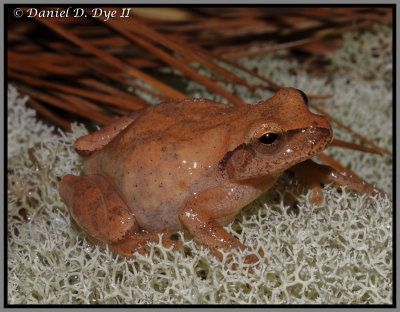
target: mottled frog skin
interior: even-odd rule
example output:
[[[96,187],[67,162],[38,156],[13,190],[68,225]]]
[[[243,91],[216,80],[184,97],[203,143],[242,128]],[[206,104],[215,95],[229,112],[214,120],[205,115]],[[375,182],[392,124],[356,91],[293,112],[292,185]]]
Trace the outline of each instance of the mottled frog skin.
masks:
[[[136,112],[120,119],[92,134],[79,138],[75,144],[76,152],[89,157],[85,160],[83,176],[66,175],[60,185],[60,195],[69,208],[73,217],[95,242],[108,245],[111,250],[130,256],[134,251],[145,252],[143,247],[146,243],[160,240],[158,234],[163,233],[163,245],[177,248],[181,245],[180,241],[173,240],[168,236],[179,230],[189,231],[196,241],[207,247],[219,257],[219,250],[246,249],[238,240],[225,231],[222,226],[233,220],[242,208],[268,190],[285,170],[312,157],[323,150],[332,141],[332,128],[324,117],[311,113],[307,107],[307,98],[303,92],[292,88],[282,88],[270,99],[256,104],[233,107],[208,100],[199,99],[171,100]],[[247,258],[248,262],[255,261],[254,255]]]

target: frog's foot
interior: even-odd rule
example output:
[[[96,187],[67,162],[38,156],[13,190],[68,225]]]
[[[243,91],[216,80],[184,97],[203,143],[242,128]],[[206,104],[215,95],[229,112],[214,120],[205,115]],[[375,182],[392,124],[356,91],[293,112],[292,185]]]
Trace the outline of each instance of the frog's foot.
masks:
[[[318,164],[311,160],[307,160],[297,164],[289,169],[289,171],[293,171],[298,178],[301,184],[309,186],[313,192],[312,201],[318,204],[323,201],[323,196],[320,184],[336,183],[345,186],[362,194],[366,193],[371,195],[382,194],[384,193],[373,186],[369,184],[355,174],[341,173],[332,167]]]
[[[221,250],[227,252],[233,249],[243,251],[250,249],[244,245],[237,239],[230,234],[214,219],[211,216],[205,209],[203,209],[194,203],[189,202],[180,210],[179,215],[180,220],[194,237],[194,240],[199,243],[208,248],[213,254],[217,256],[220,261],[223,257]],[[255,254],[251,254],[246,257],[245,262],[247,264],[255,263],[259,261],[259,257]],[[259,254],[263,256],[262,249]]]
[[[149,254],[149,249],[145,246],[150,242],[158,243],[162,238],[162,245],[166,248],[171,248],[172,246],[173,250],[177,250],[183,245],[182,241],[177,241],[167,238],[172,234],[168,232],[161,232],[147,233],[143,232],[139,233],[135,232],[136,233],[130,233],[123,238],[119,241],[108,244],[109,249],[120,254],[130,256],[136,251],[142,255]],[[162,237],[159,236],[162,235]]]
[[[62,180],[60,186],[60,195],[69,208],[74,219],[89,235],[95,242],[103,246],[108,243],[110,249],[124,255],[131,255],[136,251],[145,253],[145,245],[150,242],[158,242],[160,238],[157,233],[146,233],[141,230],[137,222],[135,217],[125,203],[107,180],[100,175],[77,176],[67,175]],[[162,238],[162,242],[165,247],[175,246],[175,249],[180,247],[183,242],[171,240],[164,235]],[[163,234],[172,234],[166,232]]]

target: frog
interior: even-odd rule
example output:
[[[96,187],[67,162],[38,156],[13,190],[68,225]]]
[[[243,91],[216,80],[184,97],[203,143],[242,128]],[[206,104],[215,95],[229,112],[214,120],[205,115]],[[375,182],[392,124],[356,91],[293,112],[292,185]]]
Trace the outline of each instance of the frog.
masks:
[[[331,126],[325,117],[311,112],[308,108],[308,99],[305,93],[297,89],[288,87],[280,89],[269,99],[246,105],[232,106],[205,99],[194,99],[168,100],[160,104],[150,106],[118,119],[95,132],[78,138],[74,145],[76,152],[85,157],[83,169],[85,175],[77,176],[69,174],[63,177],[59,189],[61,197],[68,207],[72,217],[92,241],[122,255],[131,256],[136,252],[144,254],[148,243],[161,241],[162,245],[177,251],[183,243],[172,236],[179,231],[188,232],[196,242],[207,248],[217,257],[222,258],[222,253],[234,250],[245,252],[251,249],[229,233],[224,227],[231,222],[243,208],[269,190],[287,169],[309,162],[311,158],[324,150],[332,140],[333,134]],[[256,262],[260,254],[249,253],[246,263]],[[332,175],[333,169],[326,172],[327,181],[341,175],[337,172]]]

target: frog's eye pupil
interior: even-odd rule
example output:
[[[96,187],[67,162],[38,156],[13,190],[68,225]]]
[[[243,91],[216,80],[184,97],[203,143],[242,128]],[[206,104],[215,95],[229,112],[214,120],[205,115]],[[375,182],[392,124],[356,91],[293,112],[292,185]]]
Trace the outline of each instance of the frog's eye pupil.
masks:
[[[309,101],[307,95],[302,91],[298,89],[296,89],[301,95],[307,107],[308,107],[309,103]]]
[[[272,132],[268,132],[264,134],[259,138],[259,141],[264,144],[268,144],[269,145],[275,143],[278,138],[278,134]]]

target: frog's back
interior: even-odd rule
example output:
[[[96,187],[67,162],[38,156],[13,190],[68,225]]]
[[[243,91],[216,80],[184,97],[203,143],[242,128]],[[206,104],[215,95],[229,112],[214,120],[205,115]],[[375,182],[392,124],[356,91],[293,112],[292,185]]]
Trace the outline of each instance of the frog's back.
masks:
[[[234,117],[236,110],[226,105],[206,100],[184,100],[182,101],[169,101],[147,109],[129,126],[103,149],[93,156],[96,160],[89,159],[87,168],[98,166],[95,170],[105,176],[113,185],[134,212],[140,224],[146,229],[151,230],[167,228],[174,229],[180,229],[180,223],[177,217],[179,208],[188,196],[210,186],[204,177],[221,158],[228,148],[224,145],[228,141],[230,120]]]
[[[152,107],[146,110],[142,116],[131,126],[136,130],[131,134],[136,136],[143,133],[152,140],[157,137],[163,137],[167,136],[169,140],[181,140],[193,138],[194,133],[198,133],[218,126],[222,124],[228,125],[233,113],[235,109],[227,105],[203,99],[188,99],[179,101],[168,101]]]

